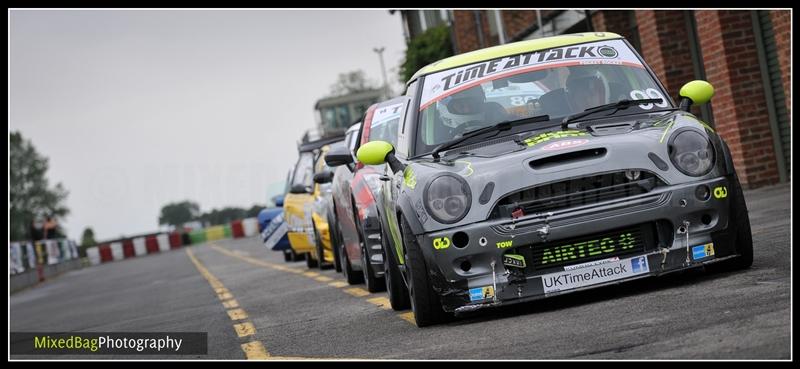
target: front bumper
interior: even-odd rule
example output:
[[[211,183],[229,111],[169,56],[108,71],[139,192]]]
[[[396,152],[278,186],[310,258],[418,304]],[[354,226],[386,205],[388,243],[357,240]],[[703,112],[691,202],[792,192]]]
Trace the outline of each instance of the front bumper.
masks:
[[[695,191],[699,185],[729,189],[732,178],[721,177],[684,184],[658,187],[645,194],[557,211],[524,216],[514,220],[507,219],[491,220],[417,236],[428,265],[433,287],[440,294],[444,310],[460,312],[498,305],[537,299],[691,268],[736,256],[730,225],[729,197],[711,195],[705,202],[696,198]],[[614,232],[622,236],[603,237]],[[509,260],[509,254],[520,261]]]

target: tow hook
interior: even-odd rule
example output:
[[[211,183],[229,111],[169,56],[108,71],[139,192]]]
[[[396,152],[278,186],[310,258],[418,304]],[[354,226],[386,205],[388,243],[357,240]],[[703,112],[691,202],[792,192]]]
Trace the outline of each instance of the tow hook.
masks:
[[[547,241],[547,237],[550,233],[549,218],[554,213],[550,212],[549,212],[544,214],[544,226],[540,227],[536,231],[543,243]]]
[[[689,228],[690,223],[688,220],[684,220],[681,226],[679,226],[677,230],[677,234],[682,235],[680,234],[685,234],[686,253],[686,257],[685,264],[688,265],[691,263],[690,256],[690,252],[689,237],[690,233]]]
[[[495,260],[492,260],[490,264],[491,268],[492,268],[493,296],[493,303],[497,304],[497,292],[498,294],[496,279]]]

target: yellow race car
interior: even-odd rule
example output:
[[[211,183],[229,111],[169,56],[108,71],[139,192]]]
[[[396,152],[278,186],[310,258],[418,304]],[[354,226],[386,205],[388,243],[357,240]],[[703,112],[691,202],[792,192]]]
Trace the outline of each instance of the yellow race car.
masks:
[[[324,209],[329,209],[330,187],[328,183],[315,183],[314,179],[316,174],[321,173],[320,178],[324,178],[326,174],[331,172],[324,162],[324,154],[328,149],[328,145],[343,140],[343,137],[334,137],[301,144],[299,148],[299,157],[292,174],[290,189],[284,200],[284,218],[289,227],[288,238],[293,251],[297,254],[305,254],[308,268],[315,268],[319,266],[319,259],[323,260],[323,266],[332,265],[334,258],[328,224],[330,211]]]

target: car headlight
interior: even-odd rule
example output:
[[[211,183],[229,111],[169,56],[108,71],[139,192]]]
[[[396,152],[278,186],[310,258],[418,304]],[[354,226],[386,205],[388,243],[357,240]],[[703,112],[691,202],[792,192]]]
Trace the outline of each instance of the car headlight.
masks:
[[[469,187],[465,180],[453,174],[443,174],[431,181],[426,188],[424,193],[426,209],[431,216],[440,223],[449,224],[457,222],[463,218],[468,212],[471,205],[471,192]]]
[[[685,130],[677,132],[670,140],[669,145],[669,155],[672,162],[678,170],[685,174],[692,176],[701,176],[706,174],[712,169],[715,159],[715,154],[714,147],[706,136],[693,130]]]

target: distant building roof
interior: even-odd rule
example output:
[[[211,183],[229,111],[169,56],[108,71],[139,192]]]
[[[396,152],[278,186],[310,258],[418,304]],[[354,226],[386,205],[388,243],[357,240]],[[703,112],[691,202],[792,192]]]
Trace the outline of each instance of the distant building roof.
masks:
[[[381,94],[381,89],[371,89],[366,91],[337,96],[328,97],[320,99],[315,103],[315,109],[319,109],[363,100],[374,99],[380,98]]]

